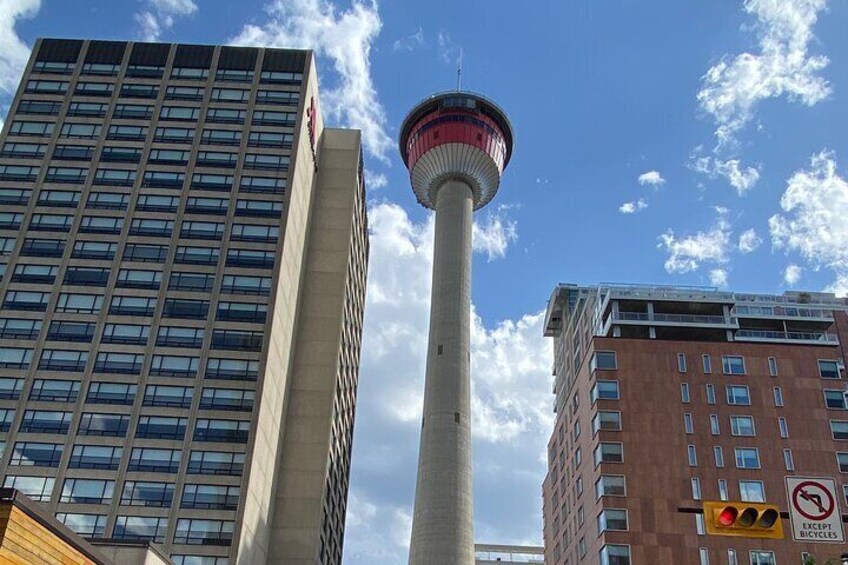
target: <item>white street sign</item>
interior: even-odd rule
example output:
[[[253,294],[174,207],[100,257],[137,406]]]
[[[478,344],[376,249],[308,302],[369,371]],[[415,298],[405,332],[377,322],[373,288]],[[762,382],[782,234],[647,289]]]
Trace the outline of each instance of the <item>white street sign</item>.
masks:
[[[838,543],[845,543],[845,539],[835,480],[828,478],[809,478],[792,476],[785,479],[794,540],[801,542]]]

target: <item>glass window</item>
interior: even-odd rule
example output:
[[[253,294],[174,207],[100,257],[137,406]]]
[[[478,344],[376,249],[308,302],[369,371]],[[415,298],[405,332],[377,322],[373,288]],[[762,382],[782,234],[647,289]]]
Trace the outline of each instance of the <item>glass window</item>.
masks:
[[[106,97],[111,95],[115,86],[110,83],[86,82],[78,82],[75,90],[75,94],[89,96],[102,96]]]
[[[617,369],[616,352],[604,351],[597,351],[592,355],[591,368],[592,371],[599,370],[613,370]]]
[[[777,565],[775,554],[770,551],[754,550],[749,552],[751,565]]]
[[[631,565],[630,552],[630,547],[626,545],[621,545],[605,544],[601,549],[599,553],[600,565]]]
[[[253,113],[252,125],[259,125],[294,126],[296,121],[296,114],[292,112],[285,112],[261,110],[255,110]]]
[[[187,128],[163,127],[157,127],[154,134],[154,141],[173,143],[185,143],[189,144],[193,142],[194,134],[194,130]]]
[[[172,70],[171,78],[176,78],[184,80],[205,80],[209,75],[209,70],[204,68],[174,67]]]
[[[258,323],[264,323],[267,316],[268,307],[264,304],[233,302],[219,302],[216,320],[235,321]]]
[[[136,177],[136,172],[129,170],[107,169],[97,169],[94,180],[94,184],[117,186],[132,186]]]
[[[785,448],[783,451],[785,467],[787,471],[794,471],[795,468],[793,455],[791,449]]]
[[[118,279],[117,286],[127,288],[141,288],[158,289],[161,283],[162,273],[158,271],[127,269],[120,269]]]
[[[231,543],[234,527],[234,521],[197,519],[179,519],[173,541],[177,544],[200,545],[228,545]]]
[[[68,285],[93,286],[106,286],[109,280],[110,272],[109,268],[81,267],[67,267],[65,272],[64,283]]]
[[[773,389],[774,403],[776,407],[780,407],[784,406],[784,402],[781,387],[774,387]]]
[[[167,257],[168,247],[163,245],[127,244],[124,249],[123,260],[128,261],[154,263],[163,263]]]
[[[293,135],[288,133],[266,132],[253,132],[249,134],[248,147],[255,147],[286,148],[291,148],[293,144]]]
[[[220,255],[220,248],[213,248],[189,246],[178,246],[175,257],[175,263],[182,264],[217,265]]]
[[[130,104],[117,104],[112,118],[121,119],[150,119],[153,114],[153,106],[148,105]]]
[[[55,481],[55,478],[7,475],[3,485],[6,488],[13,488],[18,490],[36,502],[49,502]]]
[[[135,384],[100,382],[94,382],[89,387],[86,402],[91,403],[115,405],[133,405],[137,389],[137,385]]]
[[[734,385],[726,386],[727,400],[728,405],[742,405],[746,406],[751,404],[750,393],[747,386]]]
[[[27,205],[31,196],[32,192],[31,190],[20,189],[0,188],[0,205],[19,205],[23,206]],[[0,253],[8,253],[3,248]],[[5,242],[8,238],[3,238]]]
[[[88,445],[74,445],[68,468],[102,469],[107,470],[117,470],[123,453],[123,448],[119,447]]]
[[[9,130],[9,135],[25,136],[48,137],[52,135],[55,124],[47,122],[13,121]],[[82,125],[80,124],[67,124],[63,129],[63,136],[66,127],[73,125]],[[93,128],[100,126],[91,126]]]
[[[230,69],[226,69],[218,68],[214,79],[220,81],[243,82],[252,82],[254,74],[252,70]]]
[[[593,453],[594,457],[594,462],[596,466],[601,463],[623,463],[623,444],[619,442],[601,442],[595,449]]]
[[[692,494],[692,498],[695,500],[701,500],[702,497],[700,480],[697,478],[692,478],[690,479]]]
[[[695,445],[689,445],[687,446],[688,462],[689,466],[697,466],[697,454]]]
[[[684,423],[685,433],[690,434],[694,434],[694,428],[693,421],[691,413],[684,413]]]
[[[23,466],[50,467],[58,467],[60,463],[63,451],[63,444],[28,442],[16,442],[10,460],[10,465]]]
[[[172,106],[165,106],[161,108],[160,115],[160,119],[187,121],[196,121],[200,114],[200,109],[194,107]]]
[[[229,200],[225,198],[191,197],[187,199],[186,208],[187,213],[209,214],[218,215],[226,215],[229,207]]]
[[[195,428],[193,439],[197,441],[225,442],[236,443],[246,443],[249,435],[250,427],[250,421],[207,419],[198,419]]]
[[[848,452],[836,452],[838,466],[841,473],[848,473]]]
[[[197,357],[166,355],[154,355],[152,361],[149,374],[155,376],[184,377],[194,377],[198,369],[199,358]]]
[[[94,314],[99,313],[102,306],[103,296],[89,294],[61,293],[58,298],[56,312]]]
[[[238,160],[238,156],[236,153],[222,152],[202,151],[198,153],[196,163],[199,166],[216,167],[231,168],[235,168]]]
[[[837,379],[841,378],[841,363],[836,360],[818,360],[818,367],[821,378],[830,379]]]
[[[156,297],[114,296],[111,302],[109,312],[111,314],[137,316],[152,316],[155,310],[156,304]]]
[[[271,284],[271,277],[264,277],[237,275],[225,275],[223,279],[221,291],[222,293],[266,296],[270,294]],[[617,391],[617,382],[613,381],[598,381],[598,383],[615,383],[616,400],[618,398]]]
[[[831,433],[834,440],[848,440],[848,421],[843,421],[831,420],[830,425]]]
[[[208,123],[224,123],[243,124],[245,119],[246,113],[244,110],[240,110],[225,108],[211,108],[207,110],[206,121]]]
[[[5,143],[2,148],[2,152],[0,152],[0,156],[7,157],[29,158],[38,159],[43,158],[45,154],[46,145],[33,143]]]
[[[723,374],[734,375],[742,375],[746,374],[744,358],[741,356],[722,356]]]
[[[62,126],[60,133],[60,138],[75,139],[85,139],[94,140],[100,137],[102,126],[98,124],[89,124],[67,123]]]
[[[53,214],[33,214],[30,223],[29,228],[35,230],[46,231],[69,232],[73,223],[73,216],[69,215]]]
[[[89,354],[85,351],[50,349],[44,349],[39,364],[38,369],[77,372],[82,372],[85,368]]]
[[[134,448],[131,453],[131,457],[128,469],[130,471],[160,472],[169,473],[175,473],[179,470],[179,466],[181,457],[181,450],[146,448]]]
[[[140,374],[144,358],[144,354],[137,354],[114,352],[100,352],[97,357],[93,372],[101,373]]]
[[[769,372],[770,376],[778,376],[777,358],[773,357],[769,357],[768,362]]]
[[[684,353],[677,353],[678,371],[681,373],[686,373],[687,367],[686,357]]]
[[[37,74],[43,73],[46,74],[72,74],[75,66],[74,63],[57,62],[47,61],[36,61],[33,66],[32,73]]]
[[[124,210],[128,207],[129,195],[116,193],[98,192],[90,192],[85,208],[98,209]],[[123,218],[95,218],[94,226],[92,226],[92,217],[84,218],[83,224],[89,219],[88,230],[81,229],[80,232],[90,231],[100,229],[106,229],[105,233],[119,233],[123,224]]]
[[[206,144],[227,145],[239,145],[241,141],[241,131],[231,130],[226,130],[204,129],[201,136],[202,143]]]
[[[710,414],[710,427],[712,435],[720,435],[720,428],[719,419],[717,414]]]
[[[742,469],[760,469],[760,464],[759,454],[757,448],[735,448],[736,467]]]
[[[210,379],[233,380],[255,381],[258,377],[259,367],[259,361],[255,360],[237,359],[209,358],[205,373],[205,378]]]
[[[235,249],[229,248],[227,254],[226,265],[232,267],[255,268],[272,269],[274,265],[276,253],[273,251],[262,251],[251,249]]]
[[[75,402],[78,397],[80,389],[80,381],[40,379],[36,379],[30,392],[29,400],[61,402]]]
[[[754,480],[739,480],[740,501],[747,502],[764,503],[766,500],[764,490],[763,482]]]
[[[70,424],[72,417],[72,412],[31,410],[26,410],[19,431],[29,433],[46,433],[67,434],[70,428]]]
[[[55,515],[57,519],[70,529],[79,535],[85,537],[100,537],[104,536],[107,519],[107,515],[89,514],[67,513],[62,512]]]
[[[167,518],[159,517],[125,516],[118,516],[115,525],[112,537],[117,540],[148,541],[152,541],[158,543],[162,543],[167,529]]]
[[[95,103],[91,102],[72,102],[69,107],[67,114],[69,116],[101,117],[105,117],[108,108],[108,104]]]
[[[716,468],[723,468],[724,466],[723,452],[723,448],[719,446],[715,446],[713,450],[714,452],[714,459]]]
[[[276,104],[297,106],[299,102],[299,93],[290,91],[266,90],[259,90],[257,98],[257,104]]]
[[[167,220],[148,218],[141,218],[132,220],[129,233],[132,235],[136,235],[152,237],[170,237],[175,223],[171,220]]]
[[[279,227],[275,226],[240,224],[233,224],[232,231],[230,237],[231,241],[254,241],[268,243],[274,243],[278,241],[279,233]]]
[[[40,331],[42,325],[42,321],[36,320],[13,319],[7,318],[0,318],[0,338],[7,339],[36,339]]]
[[[152,149],[148,157],[148,162],[152,163],[169,164],[187,164],[190,156],[190,152],[182,150],[162,149]]]
[[[123,84],[120,95],[127,98],[141,98],[154,99],[158,97],[159,88],[155,85],[135,84]]]
[[[251,390],[210,388],[203,388],[200,409],[207,409],[243,411],[250,411],[253,409],[255,393]]]
[[[249,99],[250,91],[241,89],[214,88],[212,91],[212,95],[211,100],[218,102],[229,102],[240,103],[247,102]]]
[[[188,319],[206,319],[208,313],[210,302],[205,300],[199,300],[179,299],[167,298],[163,307],[162,316],[165,318]]]
[[[148,128],[144,126],[116,125],[111,125],[107,133],[107,139],[112,140],[124,140],[143,141],[146,137],[148,132]]]
[[[129,424],[130,415],[95,413],[83,413],[79,425],[78,434],[86,436],[117,437],[125,437]]]
[[[114,258],[117,248],[117,243],[101,241],[76,241],[71,256],[73,258],[103,260],[110,260]]]
[[[752,437],[756,435],[754,421],[753,417],[749,416],[731,416],[731,431],[732,435],[737,436]]]
[[[58,270],[58,266],[52,265],[44,265],[18,264],[15,268],[12,275],[12,282],[19,282],[39,284],[51,284],[55,281],[55,277]]]
[[[223,475],[240,476],[243,470],[245,461],[245,454],[239,453],[212,451],[192,451],[191,454],[187,472],[191,474]]]
[[[181,502],[181,508],[213,509],[222,510],[236,510],[238,503],[240,490],[239,486],[212,485],[195,484],[185,484]]]
[[[602,496],[626,496],[626,480],[624,475],[603,475],[595,482],[595,490],[596,498],[600,498]]]
[[[604,508],[598,515],[597,520],[598,533],[606,531],[624,531],[628,530],[628,522],[627,511],[623,509]]]
[[[137,424],[135,438],[172,439],[180,440],[184,439],[188,418],[183,418],[159,416],[141,416]]]
[[[788,427],[787,420],[783,417],[779,417],[778,420],[779,427],[780,437],[785,439],[789,437]]]
[[[162,346],[190,348],[196,348],[202,346],[205,330],[201,328],[181,327],[173,326],[161,326],[158,331],[156,344]]]
[[[121,497],[120,505],[156,507],[170,507],[172,503],[174,492],[174,483],[156,482],[126,481],[124,487]]]
[[[117,75],[120,67],[118,64],[102,63],[92,63],[88,62],[83,64],[83,68],[81,74],[86,75],[93,75],[110,76]]]
[[[260,331],[219,330],[218,330],[213,330],[211,349],[226,350],[260,351],[264,340],[264,333]]]
[[[157,406],[191,408],[194,388],[192,387],[157,385],[147,385],[145,392],[143,403],[144,406]]]
[[[196,189],[214,191],[231,191],[234,176],[202,173],[193,173],[191,181],[191,188]]]
[[[296,72],[272,71],[266,71],[262,70],[260,77],[260,84],[300,84],[303,78],[302,73]]]
[[[221,240],[224,230],[224,223],[212,222],[184,221],[181,223],[180,237],[185,238],[204,239]]]
[[[690,391],[688,383],[681,383],[681,401],[684,403],[691,403]]]
[[[15,291],[9,290],[6,294],[3,305],[3,309],[10,310],[41,311],[45,311],[50,298],[50,294],[43,292],[21,291]]]
[[[60,502],[67,503],[96,504],[108,504],[113,496],[115,481],[108,480],[84,479],[73,478],[65,480],[61,493]]]
[[[199,87],[169,86],[166,91],[165,100],[181,100],[202,101],[204,96],[204,89]]]
[[[284,194],[287,185],[285,179],[281,178],[251,177],[249,176],[242,176],[240,183],[240,192],[263,193]]]
[[[211,274],[184,272],[172,272],[171,275],[168,288],[172,290],[181,290],[201,292],[210,292],[214,286],[215,280],[215,275]]]
[[[245,155],[244,168],[248,169],[265,170],[288,170],[290,163],[290,157],[286,155],[254,154],[250,154]]]

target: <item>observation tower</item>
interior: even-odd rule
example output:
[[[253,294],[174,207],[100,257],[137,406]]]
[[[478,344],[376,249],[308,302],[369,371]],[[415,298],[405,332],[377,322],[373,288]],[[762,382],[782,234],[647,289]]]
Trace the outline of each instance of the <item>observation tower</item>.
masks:
[[[470,322],[471,262],[473,211],[484,207],[496,194],[503,171],[510,159],[513,145],[512,128],[506,115],[495,103],[480,95],[461,90],[432,95],[414,107],[403,122],[399,140],[400,153],[410,173],[411,183],[419,203],[436,212],[430,321],[423,414],[409,565],[474,565],[473,498],[471,453]]]

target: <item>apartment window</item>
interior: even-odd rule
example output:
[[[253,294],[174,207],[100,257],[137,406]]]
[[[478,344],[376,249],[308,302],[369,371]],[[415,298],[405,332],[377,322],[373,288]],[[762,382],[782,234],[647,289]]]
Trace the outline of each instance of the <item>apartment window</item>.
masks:
[[[719,479],[718,481],[720,500],[725,501],[729,500],[729,495],[728,491],[727,482],[725,479]]]
[[[691,399],[690,395],[690,391],[688,383],[681,383],[681,399],[683,403],[690,403]]]
[[[127,506],[166,507],[171,507],[174,494],[174,484],[163,482],[125,481],[120,504]]]
[[[21,101],[18,107],[17,114],[23,115],[57,116],[60,112],[63,105],[59,102],[33,101]]]
[[[211,419],[198,419],[196,425],[193,438],[194,441],[215,442],[246,443],[249,435],[250,421],[223,420]]]
[[[697,454],[695,445],[691,444],[687,446],[687,452],[688,462],[689,466],[697,466]]]
[[[95,373],[140,374],[144,358],[144,354],[137,354],[113,352],[102,352],[98,354],[95,364],[94,371]]]
[[[180,290],[200,292],[211,292],[215,282],[215,275],[211,274],[184,272],[172,272],[171,274],[168,288],[171,290]]]
[[[123,258],[124,261],[153,263],[163,263],[167,257],[168,251],[168,247],[163,245],[127,244],[124,249]]]
[[[0,320],[0,338],[5,339],[22,339],[33,340],[37,338],[43,322],[36,320],[12,319],[4,318]]]
[[[628,531],[628,521],[627,510],[621,509],[605,508],[597,515],[597,526],[599,534],[605,531]]]
[[[93,183],[99,185],[132,187],[136,178],[136,172],[131,170],[107,169],[98,169],[95,174]]]
[[[185,121],[197,121],[200,114],[200,109],[195,107],[173,106],[165,106],[161,108],[160,115],[160,119],[164,120]]]
[[[9,378],[0,378],[0,399],[16,400],[20,398],[23,385],[23,379]]]
[[[257,97],[257,104],[276,104],[297,106],[299,102],[299,92],[269,90],[259,90]]]
[[[25,93],[32,94],[58,94],[62,95],[66,93],[70,82],[64,81],[34,80],[30,80],[26,82]]]
[[[43,292],[21,291],[17,291],[9,290],[6,294],[3,305],[3,309],[10,310],[35,311],[45,311],[50,298],[50,293]]]
[[[51,478],[7,475],[3,485],[6,488],[13,488],[18,490],[33,500],[39,502],[49,502],[54,485],[55,479]]]
[[[202,173],[193,173],[191,181],[191,189],[215,191],[225,191],[229,192],[232,188],[234,176]]]
[[[110,274],[110,269],[106,268],[86,267],[68,267],[65,272],[64,283],[68,285],[93,286],[105,286],[108,282]]]
[[[129,423],[130,415],[116,414],[94,413],[84,413],[81,418],[77,434],[87,436],[112,437],[125,437]]]
[[[785,439],[789,437],[788,427],[787,420],[783,417],[779,417],[778,420],[780,437]]]
[[[70,63],[46,61],[35,61],[32,71],[33,74],[53,74],[68,75],[72,74],[75,66],[74,63]]]
[[[79,231],[82,233],[88,233],[119,234],[124,226],[124,218],[116,218],[96,216],[83,216]]]
[[[126,74],[127,77],[156,78],[162,78],[164,71],[164,66],[130,64],[127,69]]]
[[[242,176],[240,183],[240,192],[261,193],[284,194],[287,185],[285,179],[281,178],[253,177],[249,176]]]
[[[719,446],[715,446],[713,449],[714,455],[714,459],[716,468],[724,468],[723,448]]]
[[[777,358],[773,357],[769,357],[768,362],[769,372],[770,376],[778,376]]]
[[[26,410],[19,431],[27,433],[46,433],[67,434],[70,428],[70,424],[72,417],[72,412],[31,410]]]
[[[710,426],[711,434],[715,436],[720,435],[720,430],[719,419],[717,414],[710,414]]]
[[[170,237],[172,233],[174,225],[174,221],[146,218],[141,219],[134,219],[131,224],[129,235],[136,235],[152,237]]]
[[[41,159],[45,156],[45,150],[48,145],[33,143],[5,143],[2,148],[2,152],[0,152],[0,156],[6,157]],[[55,157],[55,150],[54,152],[54,159]]]
[[[14,270],[11,278],[12,282],[18,282],[36,284],[51,284],[55,281],[55,277],[58,270],[58,266],[47,265],[18,264]]]
[[[206,119],[206,123],[213,123],[243,124],[247,113],[243,110],[223,108],[211,108],[207,110]]]
[[[271,277],[264,277],[237,275],[225,275],[223,279],[221,290],[222,293],[266,296],[270,294],[271,286]],[[597,383],[615,383],[615,398],[618,399],[618,393],[617,382],[613,381],[597,381]],[[592,390],[600,395],[602,391],[596,390],[601,384],[597,384]],[[609,386],[605,385],[607,389],[609,395]]]
[[[202,101],[204,96],[204,89],[199,87],[169,86],[166,91],[165,98],[167,100]]]
[[[252,70],[230,69],[224,69],[220,68],[216,70],[215,80],[219,81],[242,82],[252,82],[254,74]]]
[[[213,330],[212,341],[212,349],[225,350],[260,351],[264,340],[264,333],[260,331],[219,330],[218,330]]]
[[[98,241],[77,241],[74,246],[71,256],[72,258],[102,260],[113,260],[117,249],[117,243]]]
[[[756,435],[754,421],[753,417],[749,416],[730,416],[731,424],[731,432],[733,436],[752,437]]]
[[[784,461],[785,467],[787,471],[794,471],[795,468],[793,455],[791,449],[785,448],[783,451]]]
[[[38,206],[60,207],[69,208],[74,208],[78,206],[80,199],[80,193],[73,191],[43,190],[39,193]],[[51,177],[48,171],[48,177],[44,180],[56,182],[56,176]],[[83,178],[80,182],[84,181],[84,176]]]
[[[143,406],[156,406],[186,408],[190,408],[191,406],[194,388],[192,387],[156,385],[148,385],[145,390]]]
[[[188,163],[190,152],[188,151],[161,149],[152,149],[148,157],[148,163],[176,165],[184,165]]]
[[[199,358],[195,357],[166,355],[154,355],[149,370],[149,374],[153,376],[162,376],[188,378],[194,377],[197,373]]]
[[[760,464],[759,453],[757,448],[735,448],[736,467],[740,469],[760,469]]]
[[[105,117],[108,108],[108,104],[95,103],[89,102],[72,102],[69,107],[67,114],[67,116],[82,117]]]
[[[86,204],[86,208],[93,209],[126,210],[129,200],[129,195],[116,193],[96,192],[90,193]],[[123,219],[117,218],[96,218],[95,227],[106,227],[108,230],[104,233],[120,233],[123,223]],[[90,226],[88,230],[79,229],[82,232],[87,231],[91,231]],[[84,224],[86,219],[91,220],[91,217],[82,219]],[[117,224],[114,220],[118,220]],[[112,222],[111,226],[108,222]]]
[[[239,199],[236,204],[235,216],[250,217],[264,217],[281,218],[283,204],[280,202],[252,200],[243,200]]]
[[[729,405],[746,406],[751,404],[749,388],[746,386],[734,385],[726,386],[727,402]]]
[[[841,379],[841,374],[840,367],[841,363],[836,360],[818,360],[818,366],[820,377],[827,379]]]
[[[234,525],[234,521],[218,520],[194,519],[180,519],[177,523],[177,528],[174,537],[174,544],[203,545],[230,545],[232,540]]]
[[[156,304],[156,298],[152,297],[118,296],[114,296],[111,301],[109,314],[135,316],[152,316],[155,310]]]
[[[691,413],[684,413],[684,423],[685,433],[690,434],[694,434],[694,428],[693,421]]]
[[[58,467],[60,463],[63,451],[63,444],[28,442],[16,442],[10,460],[10,465],[23,466],[48,467]]]
[[[205,300],[173,299],[166,299],[163,308],[162,316],[165,318],[190,319],[207,319],[210,302]]]
[[[110,83],[86,82],[78,82],[74,93],[77,95],[92,96],[100,96],[107,97],[112,96],[114,85]]]
[[[220,252],[219,248],[196,247],[190,246],[178,246],[174,261],[179,264],[213,265],[217,265],[220,256]]]
[[[240,488],[235,486],[194,484],[185,484],[181,502],[181,508],[209,509],[224,510],[234,510],[237,508],[240,492]]]
[[[777,564],[774,552],[768,551],[757,550],[749,551],[751,565],[777,565]]]
[[[27,369],[31,363],[33,351],[32,349],[2,347],[0,350],[0,368]]]
[[[13,121],[9,131],[9,135],[40,137],[51,137],[55,124],[47,122]],[[65,136],[66,127],[70,130],[70,126],[80,126],[83,124],[66,124],[62,130],[62,135]],[[97,127],[99,132],[99,126],[88,126],[93,129]]]
[[[834,440],[848,440],[848,421],[843,421],[831,420],[830,425],[831,433]]]
[[[179,143],[192,144],[194,137],[194,130],[187,128],[163,127],[157,127],[154,133],[154,141],[170,143]]]
[[[253,132],[249,134],[248,147],[255,147],[282,148],[291,148],[293,144],[293,135],[288,133],[264,132]]]
[[[739,480],[740,500],[744,502],[764,503],[766,500],[764,490],[763,482],[754,480]]]
[[[49,349],[44,349],[38,367],[39,369],[75,372],[80,372],[84,371],[89,353],[84,351]]]
[[[602,442],[593,450],[594,462],[596,466],[602,463],[623,463],[623,444],[619,442]]]
[[[119,65],[106,63],[84,63],[81,74],[86,75],[111,76],[117,75],[119,70]]]
[[[96,324],[89,322],[77,322],[55,321],[50,324],[47,336],[48,340],[56,341],[83,342],[87,343],[93,340]]]
[[[601,549],[599,554],[600,565],[631,565],[630,551],[630,547],[626,545],[605,544]]]
[[[0,188],[0,205],[26,206],[29,202],[32,192],[31,190],[19,189]]]
[[[137,424],[135,438],[167,439],[180,440],[184,438],[187,425],[187,418],[183,418],[159,416],[141,416]]]
[[[684,353],[678,353],[677,355],[678,371],[681,373],[687,373],[687,366],[686,357]]]
[[[178,67],[174,67],[172,70],[171,78],[177,78],[183,80],[204,80],[208,78],[209,74],[209,70],[200,68]]]
[[[781,387],[774,387],[773,389],[774,403],[776,407],[780,407],[784,406],[784,402]]]
[[[15,414],[15,409],[0,409],[0,432],[7,432],[10,430],[12,421],[14,420]]]
[[[144,141],[147,136],[148,128],[143,126],[117,125],[113,125],[109,127],[106,139],[113,140]]]
[[[105,470],[117,470],[120,463],[124,448],[120,447],[88,445],[74,445],[68,468],[100,469]]]
[[[616,353],[611,351],[595,351],[592,357],[590,365],[592,371],[601,370],[613,370],[617,369],[617,364]]]
[[[65,480],[60,497],[60,502],[65,503],[94,504],[108,504],[113,496],[115,481],[109,480],[81,479],[72,478]]]
[[[55,517],[67,527],[79,535],[85,537],[100,537],[104,536],[107,519],[107,515],[91,514],[69,513],[57,513]]]
[[[116,286],[126,288],[137,288],[158,289],[161,283],[162,275],[160,271],[139,270],[131,269],[120,269]]]
[[[700,480],[697,478],[690,478],[691,485],[692,495],[693,500],[701,500],[702,496]]]
[[[276,254],[274,251],[262,251],[250,249],[228,249],[226,261],[226,265],[230,267],[253,268],[272,269],[274,265]]]
[[[23,246],[21,252],[21,256],[46,257],[62,257],[64,253],[65,243],[63,240],[55,239],[28,239],[24,240]],[[11,238],[3,238],[0,242],[0,253],[6,253],[5,249],[8,248],[8,253],[12,250],[15,240]]]
[[[167,212],[171,213],[176,212],[179,206],[179,197],[174,196],[154,195],[141,195],[136,204],[136,210],[140,211],[163,212]],[[173,229],[173,222],[168,222],[171,224],[168,233]],[[133,223],[134,229],[136,224]]]
[[[259,110],[255,110],[253,113],[252,125],[295,126],[296,114],[292,112],[286,112]]]
[[[132,119],[149,120],[153,114],[153,107],[148,105],[128,104],[117,104],[113,116],[116,119]]]
[[[843,495],[846,505],[848,505],[848,485],[843,485]]]
[[[192,451],[190,455],[190,459],[187,470],[189,474],[240,476],[243,471],[245,460],[245,453],[240,453],[209,451]]]
[[[158,97],[159,89],[157,86],[140,84],[123,84],[120,95],[125,98],[139,98],[154,99]]]
[[[152,541],[158,543],[162,543],[167,529],[167,518],[159,517],[123,516],[118,516],[112,536],[114,540],[147,541]]]
[[[260,323],[264,323],[266,320],[268,307],[264,304],[233,302],[219,302],[216,320]]]
[[[198,348],[202,346],[205,332],[203,328],[180,327],[174,326],[161,326],[158,331],[156,344],[160,346],[191,348]]]
[[[95,382],[90,385],[86,399],[86,403],[92,403],[114,405],[133,405],[137,390],[137,385],[135,384],[100,382]]]
[[[191,213],[213,215],[227,215],[229,204],[229,200],[225,198],[190,197],[187,201],[186,206],[186,213]]]
[[[595,494],[597,499],[603,496],[626,496],[626,480],[624,475],[602,475],[595,483]]]
[[[131,453],[131,457],[128,468],[129,471],[176,473],[179,469],[182,450],[145,448],[134,448]]]
[[[49,167],[44,180],[47,182],[59,184],[82,184],[84,183],[88,173],[88,169],[68,167]]]
[[[158,171],[148,171],[144,173],[142,184],[143,187],[158,188],[166,188],[179,189],[183,186],[185,179],[185,173]]]
[[[287,155],[280,155],[260,154],[250,153],[245,156],[244,164],[244,168],[258,170],[268,170],[283,171],[288,170],[290,163],[290,157]]]
[[[724,374],[733,375],[742,375],[746,374],[744,358],[741,356],[722,356],[722,365]]]
[[[19,213],[11,213],[5,212],[0,214],[0,229],[5,229],[16,230],[20,228],[22,224],[23,218],[23,214]]]
[[[110,324],[105,325],[101,339],[101,343],[110,343],[140,345],[146,345],[149,335],[149,326],[129,324]]]
[[[836,454],[839,471],[843,473],[848,473],[848,452],[837,452]]]
[[[848,410],[848,394],[840,390],[824,390],[824,400],[825,406],[839,410]]]
[[[207,363],[205,374],[205,378],[209,379],[228,380],[254,381],[258,378],[259,366],[259,361],[254,360],[236,359],[210,358]]]
[[[73,216],[69,215],[53,214],[33,214],[28,229],[44,231],[69,232],[73,222]]]
[[[240,145],[241,141],[241,131],[235,130],[226,130],[204,129],[201,135],[202,143],[213,145]]]
[[[260,84],[301,84],[303,75],[302,73],[296,72],[270,71],[262,71],[260,77]]]
[[[224,224],[215,222],[183,221],[181,225],[180,236],[182,238],[221,240],[224,230]]]
[[[200,405],[200,409],[228,410],[237,411],[251,411],[254,405],[255,393],[251,390],[228,389],[212,388],[203,388]]]
[[[80,385],[79,381],[51,380],[37,379],[34,383],[29,396],[29,400],[65,402],[72,402],[76,401],[80,389]]]
[[[267,243],[274,243],[278,240],[280,228],[276,226],[255,225],[243,224],[233,224],[232,231],[230,237],[230,241],[251,241]]]
[[[61,293],[57,299],[56,312],[69,313],[98,314],[102,306],[103,296],[88,294],[66,293]]]
[[[241,89],[214,88],[212,91],[211,101],[221,102],[244,103],[249,100],[250,91]]]

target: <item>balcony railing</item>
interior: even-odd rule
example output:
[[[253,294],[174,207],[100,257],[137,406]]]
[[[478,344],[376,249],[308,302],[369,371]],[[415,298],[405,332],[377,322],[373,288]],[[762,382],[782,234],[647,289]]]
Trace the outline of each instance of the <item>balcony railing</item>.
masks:
[[[726,318],[720,315],[700,315],[657,313],[619,312],[613,315],[614,321],[636,321],[666,323],[674,323],[698,325],[736,325],[736,318],[732,317]]]
[[[788,341],[814,343],[837,345],[839,342],[838,336],[827,332],[788,332],[761,330],[740,329],[735,334],[736,339],[742,341],[748,340],[753,341]]]

